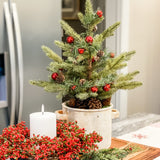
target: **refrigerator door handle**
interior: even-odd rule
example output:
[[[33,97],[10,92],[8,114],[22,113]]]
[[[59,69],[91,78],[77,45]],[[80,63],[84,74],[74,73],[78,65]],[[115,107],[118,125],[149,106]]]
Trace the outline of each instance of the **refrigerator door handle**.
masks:
[[[16,99],[16,69],[15,56],[14,39],[13,33],[12,20],[11,15],[9,10],[9,6],[7,2],[4,2],[4,10],[6,26],[8,38],[8,42],[10,58],[11,74],[10,72],[11,76],[11,106],[10,121],[10,125],[13,125],[15,122],[15,115]]]
[[[13,26],[14,30],[16,43],[15,45],[17,53],[18,62],[19,78],[19,105],[18,103],[19,107],[18,120],[18,122],[20,122],[22,118],[23,102],[23,87],[24,89],[23,82],[24,78],[23,77],[23,55],[22,46],[21,35],[19,21],[17,10],[16,4],[14,3],[13,2],[11,6],[12,8],[13,22],[14,28]]]

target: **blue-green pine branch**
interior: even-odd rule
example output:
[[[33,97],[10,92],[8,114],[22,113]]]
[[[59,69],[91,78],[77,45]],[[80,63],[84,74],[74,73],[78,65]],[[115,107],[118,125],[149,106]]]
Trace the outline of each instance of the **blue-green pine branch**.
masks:
[[[135,71],[130,73],[129,73],[125,75],[124,74],[120,74],[117,79],[116,81],[118,82],[123,81],[133,80],[131,79],[135,78],[133,77],[140,73],[139,71]]]
[[[111,88],[110,90],[106,92],[104,91],[101,92],[98,96],[98,98],[102,100],[108,98],[109,98],[119,89],[115,88]]]
[[[122,81],[124,82],[119,82],[114,84],[114,87],[117,89],[129,89],[127,90],[132,89],[133,89],[137,87],[142,85],[142,82],[136,81],[129,82],[127,81]]]
[[[65,51],[71,51],[72,46],[70,44],[59,41],[54,41],[55,44],[60,48]]]
[[[38,80],[38,81],[31,80],[30,83],[30,84],[38,86],[44,88],[45,91],[50,92],[54,92],[63,91],[65,87],[64,85],[59,84],[51,82]]]
[[[42,49],[46,54],[49,58],[59,63],[62,63],[63,61],[61,57],[59,56],[48,47],[44,46],[42,46]]]
[[[86,0],[85,7],[85,16],[88,16],[93,15],[94,11],[93,13],[93,9],[92,4],[90,0]]]
[[[86,72],[86,67],[85,66],[77,65],[76,65],[72,63],[68,63],[64,62],[60,64],[56,62],[51,62],[48,68],[48,70],[52,71],[53,72],[57,71],[62,68],[68,72],[73,72],[71,73],[75,74],[75,72],[80,75]]]
[[[112,25],[105,30],[100,34],[95,36],[94,39],[95,42],[101,43],[108,37],[113,36],[116,29],[117,29],[120,24],[120,22],[116,22],[116,23]]]
[[[79,41],[81,41],[82,40],[79,34],[75,31],[74,30],[68,23],[62,20],[61,19],[60,23],[62,27],[65,31],[66,34],[73,37],[74,38]]]

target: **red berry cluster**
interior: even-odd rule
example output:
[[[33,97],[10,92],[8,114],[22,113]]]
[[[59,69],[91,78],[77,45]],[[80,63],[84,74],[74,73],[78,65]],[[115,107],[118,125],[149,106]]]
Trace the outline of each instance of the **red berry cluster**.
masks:
[[[87,36],[85,39],[86,42],[90,44],[92,44],[93,40],[92,36]]]
[[[107,92],[108,91],[110,90],[110,84],[106,84],[103,88],[103,90]]]
[[[115,56],[115,54],[111,52],[110,55],[111,58],[114,58]]]
[[[77,89],[76,88],[76,85],[74,85],[70,88],[73,90]]]
[[[93,92],[97,92],[98,90],[99,89],[95,86],[93,87],[91,87],[91,91]]]
[[[19,158],[28,158],[27,155],[28,150],[28,146],[30,145],[29,133],[29,129],[26,127],[25,126],[24,122],[22,122],[16,125],[16,126],[14,125],[4,129],[2,132],[2,135],[0,135],[0,159],[2,160],[6,160],[8,158],[14,159]]]
[[[10,126],[7,128],[3,130],[2,135],[0,135],[0,159],[2,160],[6,160],[7,158],[14,159],[23,158],[21,159],[26,159],[30,157],[36,160],[43,159],[41,160],[46,160],[50,157],[55,158],[53,157],[57,157],[61,160],[66,160],[79,159],[79,153],[86,153],[96,149],[97,147],[96,143],[101,141],[102,137],[100,136],[95,132],[88,134],[85,133],[85,129],[80,129],[76,122],[65,123],[61,121],[57,121],[57,137],[56,137],[52,139],[48,137],[43,137],[35,136],[32,138],[29,137],[29,130],[25,125],[23,121],[15,126]]]
[[[58,78],[58,73],[54,72],[53,74],[52,72],[51,78],[54,80],[56,80],[57,76]]]
[[[103,12],[100,10],[98,10],[97,13],[98,17],[102,18],[101,17],[103,16]]]
[[[79,48],[78,50],[79,54],[83,54],[85,50],[84,48]]]
[[[68,36],[66,40],[67,40],[67,43],[71,43],[70,44],[74,42],[74,38],[72,36]]]

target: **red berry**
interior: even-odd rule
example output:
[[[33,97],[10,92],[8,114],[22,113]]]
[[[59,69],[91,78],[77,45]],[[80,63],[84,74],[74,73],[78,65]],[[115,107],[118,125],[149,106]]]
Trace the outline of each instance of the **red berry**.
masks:
[[[88,43],[92,43],[93,41],[93,40],[92,36],[87,36],[85,39],[86,42]]]
[[[61,71],[63,71],[63,68],[58,69]]]
[[[79,48],[78,50],[79,54],[83,54],[85,50],[84,48]]]
[[[56,80],[57,76],[58,78],[58,73],[54,72],[56,73],[52,73],[51,78],[54,80]]]
[[[97,13],[98,17],[102,17],[103,16],[103,12],[100,10],[98,10]]]
[[[74,38],[70,36],[68,37],[67,38],[67,42],[69,43],[73,43],[74,42]]]
[[[94,56],[92,59],[92,63],[96,62],[95,61]]]
[[[106,84],[103,88],[103,90],[107,92],[108,91],[110,90],[110,84]]]
[[[99,89],[95,86],[93,87],[91,87],[91,91],[93,92],[97,92],[98,90]]]
[[[114,58],[115,54],[114,53],[110,53],[110,57],[113,58]]]
[[[77,89],[76,88],[76,85],[75,85],[70,88],[73,90]]]

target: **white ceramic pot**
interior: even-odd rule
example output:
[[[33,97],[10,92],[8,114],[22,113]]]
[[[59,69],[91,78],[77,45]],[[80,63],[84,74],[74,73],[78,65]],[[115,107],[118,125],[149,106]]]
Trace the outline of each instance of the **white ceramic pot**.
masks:
[[[119,112],[116,110],[111,108],[114,106],[112,104],[110,107],[99,109],[81,109],[73,108],[66,106],[66,103],[62,103],[62,105],[63,113],[62,110],[60,110],[56,111],[57,119],[60,119],[69,121],[74,122],[72,121],[77,121],[79,126],[82,128],[85,128],[86,132],[86,133],[90,133],[94,131],[95,131],[100,135],[104,138],[103,139],[102,142],[98,143],[98,145],[99,149],[108,148],[110,147],[111,143],[112,122],[112,119],[115,118],[119,117]]]

